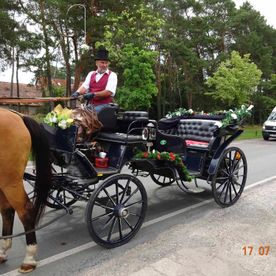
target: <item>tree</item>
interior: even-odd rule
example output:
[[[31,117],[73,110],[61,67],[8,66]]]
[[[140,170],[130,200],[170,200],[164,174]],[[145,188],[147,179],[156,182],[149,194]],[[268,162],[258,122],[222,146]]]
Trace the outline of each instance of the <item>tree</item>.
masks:
[[[154,72],[157,55],[156,48],[157,40],[163,21],[159,16],[158,13],[154,13],[150,7],[144,4],[135,4],[124,9],[120,15],[113,14],[109,14],[110,25],[106,26],[104,36],[103,44],[110,50],[110,56],[112,61],[116,64],[116,68],[119,72],[119,78],[121,86],[116,94],[116,98],[122,107],[128,109],[146,109],[150,108],[157,93],[156,77]],[[95,45],[101,44],[103,42],[99,42]]]
[[[241,57],[238,52],[234,51],[231,54],[231,58],[221,63],[218,69],[214,74],[213,77],[208,78],[206,83],[210,87],[216,89],[212,92],[207,92],[206,94],[211,96],[214,100],[219,100],[222,105],[220,106],[225,108],[239,106],[249,101],[258,84],[259,84],[262,72],[258,69],[256,65],[250,61],[249,54],[244,55],[244,57]]]
[[[118,103],[124,108],[128,110],[139,110],[148,109],[151,105],[153,97],[157,95],[157,88],[155,84],[155,75],[153,70],[153,66],[156,57],[156,53],[151,51],[143,50],[128,43],[124,48],[122,52],[122,59],[120,63],[124,70],[123,76],[124,78],[124,82],[123,86],[118,89]]]

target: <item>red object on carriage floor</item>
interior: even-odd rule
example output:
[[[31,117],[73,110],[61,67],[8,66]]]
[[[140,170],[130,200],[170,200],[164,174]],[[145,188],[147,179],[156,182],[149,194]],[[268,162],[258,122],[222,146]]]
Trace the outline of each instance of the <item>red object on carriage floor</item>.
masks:
[[[107,168],[108,166],[108,160],[107,156],[106,158],[101,158],[97,157],[95,160],[95,166],[98,168]]]

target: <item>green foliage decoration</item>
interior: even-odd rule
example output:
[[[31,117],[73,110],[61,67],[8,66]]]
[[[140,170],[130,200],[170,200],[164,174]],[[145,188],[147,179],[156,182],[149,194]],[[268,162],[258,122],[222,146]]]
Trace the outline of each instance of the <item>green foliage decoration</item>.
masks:
[[[183,162],[182,158],[177,154],[170,152],[161,152],[154,150],[153,151],[145,152],[139,151],[135,154],[134,159],[143,159],[160,160],[164,160],[172,162],[175,166],[180,168],[184,176],[184,180],[189,182],[192,181],[192,178],[189,173],[187,169],[187,168]]]

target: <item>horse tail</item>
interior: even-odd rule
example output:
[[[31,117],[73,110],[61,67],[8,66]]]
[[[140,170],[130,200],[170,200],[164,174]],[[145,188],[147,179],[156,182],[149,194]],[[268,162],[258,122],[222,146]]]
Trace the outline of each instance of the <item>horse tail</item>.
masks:
[[[34,158],[36,167],[36,178],[34,190],[34,210],[35,224],[37,224],[45,208],[45,205],[47,200],[51,185],[51,169],[50,152],[49,143],[45,131],[40,124],[30,117],[24,115],[22,118],[26,126],[29,131],[31,136],[32,146],[32,154]]]

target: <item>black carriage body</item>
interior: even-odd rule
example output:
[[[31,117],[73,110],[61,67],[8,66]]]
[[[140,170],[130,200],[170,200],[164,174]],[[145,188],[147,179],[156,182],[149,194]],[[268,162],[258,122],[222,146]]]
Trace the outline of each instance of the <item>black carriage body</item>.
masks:
[[[220,121],[223,119],[224,115],[191,115],[187,116],[180,116],[175,118],[167,119],[166,118],[162,119],[158,122],[158,132],[157,136],[162,136],[171,141],[171,136],[176,136],[183,139],[186,147],[186,153],[183,160],[190,173],[198,178],[204,179],[206,180],[212,176],[218,163],[218,159],[229,144],[243,132],[237,125],[229,126],[223,129],[219,128]],[[156,143],[158,144],[158,138]]]
[[[77,143],[77,127],[73,126],[64,130],[44,125],[51,147],[53,162],[53,184],[47,205],[52,208],[65,209],[68,213],[72,212],[71,205],[80,200],[88,202],[85,215],[88,229],[91,236],[98,244],[108,248],[119,246],[129,241],[139,230],[143,222],[147,206],[147,197],[146,192],[141,182],[136,175],[149,176],[157,184],[163,186],[171,185],[175,181],[182,190],[189,193],[191,189],[185,185],[186,177],[181,168],[172,162],[167,160],[140,159],[134,158],[134,153],[138,150],[145,152],[167,152],[179,155],[192,176],[205,180],[211,184],[215,201],[222,207],[226,207],[235,203],[241,195],[246,181],[247,167],[245,155],[239,148],[227,146],[243,132],[235,125],[220,129],[218,125],[223,116],[210,116],[202,115],[186,116],[170,119],[162,119],[158,122],[149,119],[147,112],[132,111],[119,112],[117,105],[111,105],[98,113],[98,118],[103,124],[102,130],[94,135],[93,140],[85,143]],[[123,167],[126,163],[130,164],[134,176],[129,174],[120,174]],[[97,162],[102,151],[106,153],[104,166],[100,166]],[[35,181],[35,175],[26,173],[24,178],[31,183]],[[61,167],[59,171],[55,170],[55,166]],[[104,180],[100,184],[96,185],[100,180]],[[159,180],[161,175],[164,180]],[[240,188],[235,188],[236,183]]]

